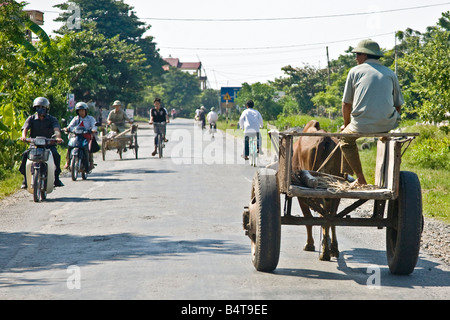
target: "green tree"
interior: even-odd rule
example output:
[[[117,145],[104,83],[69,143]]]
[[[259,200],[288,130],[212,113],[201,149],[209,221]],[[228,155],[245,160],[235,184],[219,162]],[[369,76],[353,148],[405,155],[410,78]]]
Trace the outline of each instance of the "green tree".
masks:
[[[81,17],[81,30],[87,28],[91,29],[94,24],[95,32],[103,35],[108,39],[112,39],[118,36],[119,40],[124,40],[126,43],[139,46],[146,60],[145,63],[147,77],[146,81],[156,81],[163,73],[162,67],[165,63],[160,56],[152,37],[143,35],[150,30],[151,26],[146,24],[138,19],[132,7],[122,1],[106,0],[99,0],[95,1],[87,0],[72,0],[54,6],[66,11],[70,4],[76,4],[80,9]],[[55,21],[66,22],[73,13],[68,11],[61,14]],[[70,31],[65,23],[57,32],[64,34]]]
[[[330,76],[331,84],[326,86],[326,89],[315,94],[311,99],[315,107],[319,109],[324,108],[326,113],[330,117],[341,114],[342,97],[348,72],[356,63],[353,54],[347,55],[340,55],[338,59],[330,61]],[[353,49],[349,48],[348,52]]]
[[[257,109],[265,120],[272,120],[276,119],[278,115],[282,112],[282,105],[274,100],[278,95],[277,91],[272,85],[258,82],[253,84],[244,83],[241,90],[239,92],[236,101],[238,105],[245,105],[248,100],[253,100],[254,104],[254,108]]]
[[[288,77],[278,78],[273,82],[273,86],[278,90],[283,91],[288,95],[294,98],[297,102],[298,108],[295,112],[305,114],[310,113],[314,110],[314,105],[311,99],[315,94],[324,90],[327,82],[327,71],[324,69],[318,69],[307,65],[302,68],[297,68],[290,66],[282,67],[282,69]]]
[[[201,104],[208,110],[214,107],[217,109],[219,105],[219,99],[220,95],[218,90],[210,89],[205,89],[201,94]]]
[[[163,81],[161,84],[163,95],[162,99],[165,105],[168,110],[173,108],[178,109],[183,109],[183,116],[193,116],[195,109],[199,107],[200,103],[200,97],[201,91],[197,77],[188,73],[179,70],[175,68],[170,68],[163,76]]]
[[[30,113],[32,101],[36,96],[56,92],[56,88],[52,87],[48,77],[44,60],[50,45],[50,39],[41,28],[32,22],[23,11],[24,3],[18,3],[14,1],[9,1],[0,4],[0,177],[4,168],[11,169],[19,159],[21,152],[25,146],[17,141],[21,134],[21,129],[26,115]],[[38,46],[32,45],[25,35],[25,29],[32,30],[42,40]]]
[[[419,42],[417,39],[407,39],[409,52],[397,61],[402,74],[413,75],[413,77],[408,77],[409,82],[403,85],[406,103],[406,108],[409,112],[418,114],[423,121],[438,122],[444,120],[446,112],[450,112],[450,59],[450,32],[439,25],[433,28],[429,28],[427,34],[422,36]],[[449,13],[443,13],[443,17],[448,19]],[[446,19],[440,21],[441,25]]]

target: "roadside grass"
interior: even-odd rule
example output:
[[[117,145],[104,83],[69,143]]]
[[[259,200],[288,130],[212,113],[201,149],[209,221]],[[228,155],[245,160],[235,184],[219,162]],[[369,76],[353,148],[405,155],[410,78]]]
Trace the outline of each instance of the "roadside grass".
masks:
[[[23,177],[17,170],[14,170],[7,172],[1,180],[0,178],[0,200],[14,193],[19,189],[22,182]]]

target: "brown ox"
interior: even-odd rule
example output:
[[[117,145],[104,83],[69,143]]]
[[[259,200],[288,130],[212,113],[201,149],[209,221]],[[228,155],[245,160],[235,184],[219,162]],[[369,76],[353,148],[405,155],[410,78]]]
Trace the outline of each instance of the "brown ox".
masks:
[[[308,170],[317,171],[330,154],[335,148],[338,142],[335,138],[320,136],[300,136],[298,140],[294,143],[292,165],[293,173],[297,170]],[[322,244],[322,251],[320,256],[320,260],[330,260],[331,256],[339,257],[338,245],[335,230],[335,226],[326,224],[322,228],[323,237]],[[338,147],[331,157],[323,167],[320,172],[341,176],[341,151]],[[330,215],[335,215],[339,205],[340,199],[334,199],[314,200],[310,199],[309,201],[316,201]],[[320,129],[319,121],[311,120],[307,124],[302,132],[316,133],[314,132],[327,132]],[[303,249],[306,251],[314,251],[315,249],[312,234],[312,226],[306,226],[307,232],[307,242]],[[298,198],[299,204],[305,217],[312,217],[311,211],[306,199]],[[329,231],[330,227],[332,231],[331,243],[330,245]]]

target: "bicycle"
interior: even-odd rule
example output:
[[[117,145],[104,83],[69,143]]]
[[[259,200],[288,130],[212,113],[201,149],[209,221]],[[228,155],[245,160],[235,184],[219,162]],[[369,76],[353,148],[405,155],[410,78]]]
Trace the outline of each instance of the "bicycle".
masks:
[[[216,124],[215,122],[211,122],[210,125],[210,127],[209,132],[212,138],[213,141],[215,137],[214,136],[214,135],[216,131]]]
[[[256,167],[257,163],[258,153],[257,141],[257,137],[255,136],[250,136],[249,139],[249,155],[250,165]]]
[[[166,122],[155,122],[153,123],[155,130],[156,134],[156,138],[157,150],[159,158],[162,158],[163,156],[163,150],[165,146],[164,135],[165,130]]]

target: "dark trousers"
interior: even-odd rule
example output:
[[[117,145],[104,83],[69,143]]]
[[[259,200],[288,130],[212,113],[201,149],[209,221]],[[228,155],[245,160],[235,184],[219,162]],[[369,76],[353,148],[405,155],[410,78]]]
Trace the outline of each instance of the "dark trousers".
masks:
[[[257,141],[257,152],[259,153],[260,140],[260,136],[259,132],[247,132],[249,133],[245,133],[245,141],[244,150],[244,154],[247,158],[249,155],[249,138],[251,137],[255,137],[256,135]]]
[[[61,172],[60,165],[61,158],[57,150],[56,146],[49,146],[48,149],[50,149],[52,153],[54,162],[55,164],[55,179],[59,179],[59,176]],[[29,150],[26,150],[22,155],[22,160],[21,164],[19,168],[19,172],[25,177],[26,177],[26,164]]]

